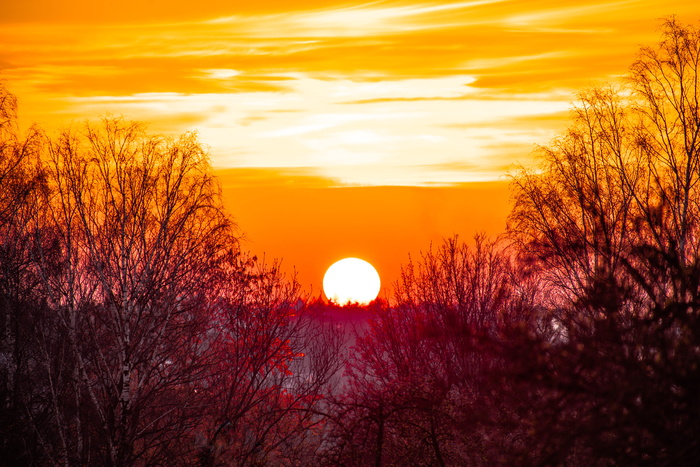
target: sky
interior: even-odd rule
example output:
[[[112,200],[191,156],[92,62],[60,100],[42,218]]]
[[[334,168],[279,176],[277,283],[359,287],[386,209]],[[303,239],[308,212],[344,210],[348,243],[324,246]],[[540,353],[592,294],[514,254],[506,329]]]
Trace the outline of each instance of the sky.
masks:
[[[258,1],[205,0],[105,1],[4,0],[0,22],[0,76],[18,97],[23,124],[38,123],[50,133],[85,120],[112,114],[147,122],[151,131],[169,135],[195,130],[208,148],[222,184],[224,199],[238,223],[248,249],[270,258],[282,258],[288,271],[295,269],[305,290],[318,294],[324,268],[346,255],[360,256],[376,265],[382,277],[385,296],[409,256],[454,233],[468,239],[477,231],[497,236],[504,229],[509,206],[507,179],[521,165],[533,165],[533,147],[546,143],[564,129],[576,92],[624,76],[639,47],[658,41],[660,18],[675,14],[681,22],[698,24],[700,4],[681,0],[580,1],[540,0],[529,1],[485,0],[442,2],[400,1],[350,2],[328,0]]]

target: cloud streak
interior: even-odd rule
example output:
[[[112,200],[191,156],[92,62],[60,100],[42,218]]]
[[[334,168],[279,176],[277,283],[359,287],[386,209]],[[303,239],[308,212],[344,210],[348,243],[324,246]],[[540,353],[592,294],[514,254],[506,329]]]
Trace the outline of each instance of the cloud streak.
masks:
[[[232,12],[225,2],[204,2],[197,18],[189,19],[184,4],[174,2],[167,20],[147,8],[141,21],[127,21],[114,12],[108,20],[78,9],[79,3],[66,2],[64,15],[32,15],[19,3],[13,4],[6,21],[0,31],[0,72],[19,96],[26,120],[35,120],[52,129],[69,120],[81,120],[111,113],[149,121],[154,129],[168,134],[194,128],[211,147],[214,164],[223,167],[301,168],[345,184],[438,184],[499,179],[513,162],[529,163],[532,145],[546,142],[562,127],[570,101],[578,90],[625,73],[639,44],[654,42],[659,17],[675,12],[683,22],[700,18],[700,7],[679,1],[578,1],[564,6],[553,0],[524,3],[505,0],[446,2],[376,2],[351,6],[324,0],[304,0],[288,11],[281,3],[265,2]]]

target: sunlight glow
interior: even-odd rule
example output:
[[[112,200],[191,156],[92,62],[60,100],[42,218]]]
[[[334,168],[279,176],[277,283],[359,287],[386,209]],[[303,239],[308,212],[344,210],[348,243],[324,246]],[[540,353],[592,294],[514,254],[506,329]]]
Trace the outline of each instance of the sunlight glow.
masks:
[[[323,290],[328,299],[341,306],[350,303],[366,304],[377,298],[381,285],[380,278],[375,268],[369,262],[356,258],[345,258],[331,265],[326,272],[323,279]]]

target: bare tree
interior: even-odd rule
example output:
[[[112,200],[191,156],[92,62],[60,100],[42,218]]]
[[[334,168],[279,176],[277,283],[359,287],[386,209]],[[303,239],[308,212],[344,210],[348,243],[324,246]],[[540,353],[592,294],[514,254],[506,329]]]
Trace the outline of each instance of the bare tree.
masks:
[[[211,339],[219,370],[206,381],[211,390],[210,412],[202,436],[201,465],[296,465],[310,462],[321,440],[318,433],[324,417],[320,406],[330,390],[329,384],[333,375],[339,370],[341,359],[339,334],[325,328],[312,316],[300,298],[298,282],[285,280],[277,262],[269,266],[255,258],[239,257],[240,262],[233,269],[238,273],[226,276],[227,280],[218,290],[216,317],[219,329]]]
[[[36,430],[47,433],[47,452],[52,462],[64,464],[100,463],[106,465],[164,462],[168,455],[179,455],[190,443],[180,442],[190,433],[196,408],[191,405],[197,381],[203,378],[207,355],[201,344],[208,327],[209,305],[205,298],[221,264],[238,249],[231,223],[218,198],[218,188],[210,170],[207,155],[191,133],[172,141],[147,135],[140,125],[107,118],[100,127],[88,124],[82,134],[66,130],[50,143],[47,163],[50,192],[47,214],[52,249],[39,248],[41,285],[55,328],[45,326],[38,329],[51,408],[51,423]]]
[[[0,86],[0,196],[0,371],[2,375],[0,453],[8,462],[49,465],[190,465],[197,462],[207,465],[294,464],[309,462],[322,442],[323,400],[340,365],[340,335],[323,328],[300,299],[298,283],[282,274],[278,263],[267,264],[240,251],[235,227],[223,207],[206,153],[192,133],[173,140],[148,134],[142,125],[112,118],[49,138],[33,127],[25,138],[19,137],[15,98]]]
[[[9,462],[26,463],[32,461],[28,454],[36,445],[36,439],[24,422],[23,412],[32,401],[31,390],[35,382],[34,362],[35,357],[30,331],[36,319],[37,308],[34,297],[37,278],[34,272],[34,260],[30,252],[40,221],[40,214],[43,210],[42,200],[45,189],[45,180],[39,157],[43,144],[39,131],[34,127],[30,128],[26,135],[21,134],[17,120],[17,99],[0,83],[0,274],[0,427],[0,456]]]
[[[515,204],[509,228],[523,250],[538,260],[554,294],[549,301],[550,317],[561,330],[557,342],[530,341],[537,359],[517,363],[540,382],[530,388],[543,402],[532,445],[543,463],[578,462],[585,464],[593,459],[635,463],[648,461],[694,463],[700,456],[700,447],[694,439],[671,434],[696,432],[700,427],[700,407],[690,395],[699,391],[686,369],[697,366],[700,265],[698,232],[700,133],[700,115],[697,104],[700,55],[700,30],[669,19],[665,22],[659,47],[642,49],[626,83],[619,91],[609,87],[584,93],[573,112],[573,124],[567,133],[540,151],[542,166],[539,172],[523,172],[514,178]]]
[[[509,253],[502,244],[477,236],[472,248],[455,237],[446,240],[438,247],[421,254],[419,262],[409,261],[395,287],[396,304],[377,311],[372,319],[369,333],[359,338],[349,370],[349,387],[336,403],[334,445],[328,454],[333,461],[348,465],[488,465],[494,463],[508,449],[499,419],[504,418],[508,409],[492,404],[492,392],[497,386],[500,363],[491,350],[504,325],[526,320],[530,313],[532,297],[522,275],[514,268]]]

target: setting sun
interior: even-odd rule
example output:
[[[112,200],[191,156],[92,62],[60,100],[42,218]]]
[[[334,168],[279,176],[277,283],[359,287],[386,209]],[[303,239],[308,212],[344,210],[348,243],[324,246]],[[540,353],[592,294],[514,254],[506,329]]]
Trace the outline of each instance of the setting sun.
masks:
[[[367,304],[376,298],[379,292],[381,284],[379,275],[374,267],[366,261],[356,258],[345,258],[335,263],[329,267],[324,276],[323,283],[324,292],[329,299],[339,305],[343,305],[351,303]]]

